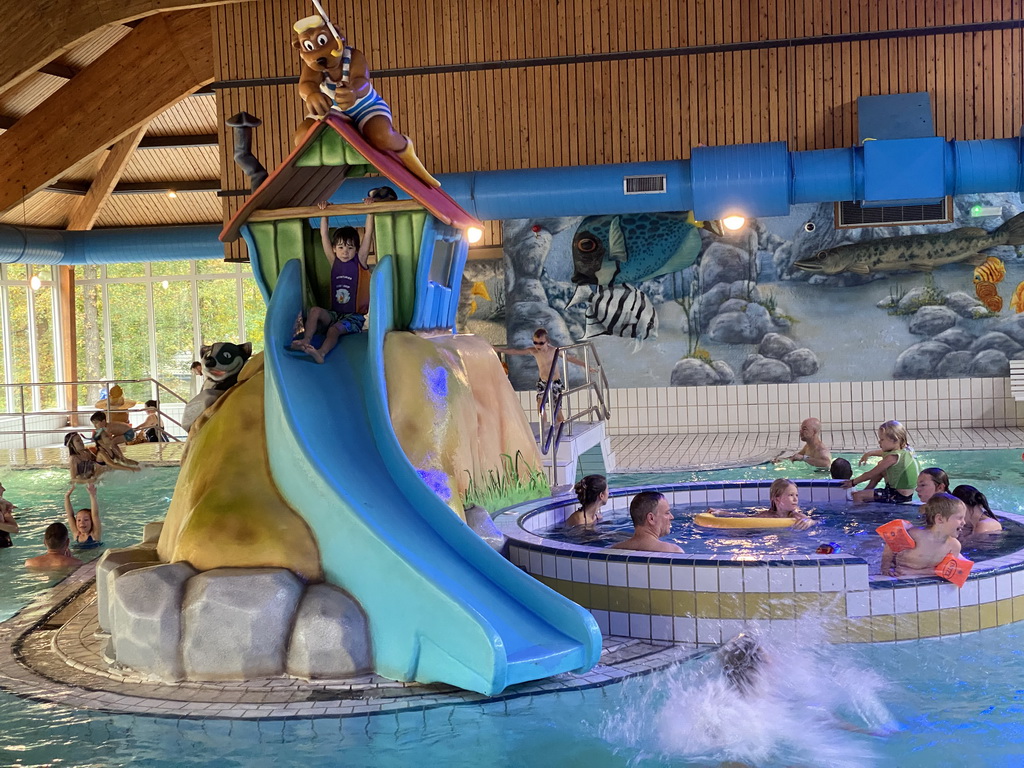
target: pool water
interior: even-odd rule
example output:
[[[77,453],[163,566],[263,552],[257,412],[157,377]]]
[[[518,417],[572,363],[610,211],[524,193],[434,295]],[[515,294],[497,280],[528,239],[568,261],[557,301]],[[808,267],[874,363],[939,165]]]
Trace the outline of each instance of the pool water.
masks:
[[[929,768],[943,762],[1001,768],[1021,765],[1024,743],[1024,624],[1010,625],[970,635],[878,645],[828,645],[810,624],[793,638],[766,638],[780,688],[752,701],[739,701],[724,688],[714,657],[706,656],[665,671],[602,688],[368,718],[249,722],[176,720],[79,711],[0,694],[0,766],[153,766],[261,767],[330,765],[394,767],[427,764],[442,766],[657,766],[716,767],[729,760],[767,768],[790,765],[824,768],[854,766]],[[0,550],[0,616],[9,616],[49,583],[36,577],[26,578],[21,562],[38,551],[44,525],[60,517],[64,472],[0,472],[23,528],[13,549]],[[107,546],[136,543],[144,523],[163,516],[177,470],[147,469],[138,475],[116,474],[100,490]],[[1003,509],[1020,511],[1007,489],[1024,485],[1019,467],[1006,460],[1007,475],[1000,475],[991,452],[985,457],[968,454],[964,464],[936,461],[962,483],[973,466],[992,475],[976,482]],[[772,467],[759,467],[756,478],[773,472]],[[704,479],[727,479],[720,474],[701,473]]]
[[[905,519],[916,525],[922,524],[919,505],[851,504],[834,502],[806,509],[816,524],[807,530],[789,528],[753,530],[708,528],[693,523],[694,514],[707,511],[708,505],[673,507],[674,519],[671,532],[665,539],[676,543],[688,554],[758,557],[801,555],[813,554],[820,544],[835,543],[840,546],[840,553],[863,558],[877,570],[883,547],[882,538],[874,531],[877,527],[895,518]],[[606,547],[629,538],[634,531],[626,509],[606,514],[591,530],[580,527],[566,528],[560,524],[536,532],[538,536],[585,546]],[[977,562],[1001,556],[1024,548],[1024,525],[1002,518],[1003,530],[997,533],[970,537],[963,542],[962,556]],[[716,504],[716,508],[731,514],[750,514],[752,509],[749,505]]]
[[[1018,450],[971,450],[967,451],[924,451],[916,454],[920,468],[939,467],[946,471],[951,481],[951,489],[961,484],[973,485],[986,494],[992,509],[1024,513],[1024,463]],[[690,472],[626,473],[608,475],[609,483],[614,487],[627,487],[701,481],[750,480],[772,480],[779,477],[811,479],[829,479],[828,471],[810,467],[802,462],[781,462],[777,464],[764,464],[748,467]],[[856,465],[861,454],[834,454],[835,459],[841,457],[850,461],[856,475],[873,465],[878,459],[871,459],[863,468]]]

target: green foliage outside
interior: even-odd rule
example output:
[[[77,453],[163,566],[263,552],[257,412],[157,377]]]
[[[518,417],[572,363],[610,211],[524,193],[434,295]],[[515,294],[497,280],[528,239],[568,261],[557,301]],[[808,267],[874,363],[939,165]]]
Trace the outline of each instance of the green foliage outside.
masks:
[[[548,496],[551,492],[550,485],[543,471],[527,466],[521,452],[517,451],[514,458],[507,454],[502,454],[502,466],[499,471],[489,470],[486,482],[478,484],[471,476],[468,488],[462,499],[464,506],[475,504],[493,513],[508,506]],[[523,479],[520,473],[520,464],[521,460],[527,471],[527,480]]]

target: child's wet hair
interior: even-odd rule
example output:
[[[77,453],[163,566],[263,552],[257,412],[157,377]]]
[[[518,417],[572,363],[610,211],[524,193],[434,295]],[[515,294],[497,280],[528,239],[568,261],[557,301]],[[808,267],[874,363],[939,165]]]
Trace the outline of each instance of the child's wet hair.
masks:
[[[720,646],[717,652],[726,678],[739,692],[748,692],[753,686],[765,660],[765,653],[757,639],[749,634],[741,633]]]
[[[926,474],[930,476],[937,487],[942,487],[944,493],[949,493],[950,488],[948,475],[945,471],[937,467],[930,467],[928,468],[922,469],[920,474]]]
[[[785,478],[778,478],[772,482],[769,489],[770,511],[776,511],[776,499],[782,495],[790,485],[795,486],[792,480]]]
[[[952,491],[952,495],[961,500],[967,508],[976,507],[981,507],[984,515],[993,519],[998,519],[991,510],[986,495],[975,487],[970,485],[959,485]]]
[[[845,480],[853,478],[853,468],[849,461],[843,458],[837,458],[830,464],[830,475],[832,479]]]
[[[600,495],[606,490],[608,486],[606,478],[602,475],[587,475],[575,484],[573,489],[581,506],[585,507],[597,500]]]
[[[905,427],[898,420],[890,420],[881,424],[878,429],[879,432],[891,440],[895,441],[901,449],[907,448],[909,441],[909,434]]]
[[[938,518],[948,519],[955,514],[964,506],[964,502],[955,496],[948,493],[936,493],[922,507],[922,514],[926,523],[926,527],[931,528],[935,523]]]
[[[372,189],[368,192],[367,197],[374,202],[380,202],[395,201],[398,199],[396,190],[389,186],[384,186]]]
[[[354,228],[350,226],[345,226],[337,229],[334,233],[331,240],[332,246],[349,243],[358,249],[360,245],[360,237],[358,231]]]

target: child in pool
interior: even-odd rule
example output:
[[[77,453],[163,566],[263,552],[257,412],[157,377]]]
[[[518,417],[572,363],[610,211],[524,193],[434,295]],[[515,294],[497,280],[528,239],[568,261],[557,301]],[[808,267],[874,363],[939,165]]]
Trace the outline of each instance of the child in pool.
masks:
[[[996,533],[1002,531],[1002,524],[995,516],[989,506],[986,496],[975,487],[968,485],[958,485],[951,494],[963,502],[967,510],[965,522],[960,533],[960,539],[963,540],[970,535]]]
[[[935,567],[948,555],[960,556],[961,545],[956,537],[964,523],[966,516],[966,507],[960,499],[947,493],[935,493],[921,509],[926,523],[923,527],[908,527],[908,533],[915,543],[915,547],[894,553],[887,543],[884,547],[881,562],[881,574],[885,576],[905,577],[916,576],[935,576]]]
[[[608,502],[608,487],[606,478],[601,475],[587,475],[574,485],[574,489],[581,507],[570,516],[565,522],[565,527],[586,526],[591,527],[601,520],[601,508]]]
[[[916,489],[918,497],[922,503],[927,503],[935,493],[949,493],[949,481],[947,473],[942,469],[935,467],[930,467],[922,470],[918,476]]]
[[[815,521],[799,509],[799,492],[797,487],[789,478],[777,478],[771,485],[769,491],[770,505],[768,509],[760,509],[752,517],[792,518],[796,521],[792,527],[796,530],[805,530],[815,524]],[[735,516],[724,510],[709,508],[708,512],[720,517]]]
[[[106,415],[103,411],[95,411],[90,418],[94,428],[93,440],[96,446],[96,460],[107,467],[135,471],[140,471],[139,462],[124,456],[121,446],[134,439],[135,431],[128,425],[118,422],[108,422]]]
[[[917,461],[908,445],[909,439],[907,431],[901,423],[895,420],[889,420],[880,425],[878,429],[878,439],[880,450],[865,452],[858,463],[864,464],[870,456],[880,456],[881,460],[872,468],[859,476],[843,482],[842,487],[851,488],[867,480],[866,490],[852,492],[852,499],[855,503],[874,502],[900,504],[912,501],[919,470]],[[884,476],[887,485],[881,489],[875,487]]]
[[[80,546],[87,547],[95,546],[101,543],[102,524],[100,516],[95,484],[90,484],[87,486],[90,499],[90,508],[82,508],[74,512],[71,503],[71,496],[75,486],[69,487],[65,494],[64,503],[67,526],[70,532],[72,540]]]
[[[70,479],[73,484],[94,483],[106,469],[96,461],[96,454],[87,448],[80,433],[72,432],[65,435],[64,442],[69,452],[69,465]]]

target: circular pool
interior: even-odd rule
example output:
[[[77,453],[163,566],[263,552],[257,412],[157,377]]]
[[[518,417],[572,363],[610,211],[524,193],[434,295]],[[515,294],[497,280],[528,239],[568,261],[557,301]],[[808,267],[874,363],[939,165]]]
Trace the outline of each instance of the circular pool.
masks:
[[[813,617],[824,626],[832,642],[880,642],[959,634],[1024,620],[1024,552],[1015,536],[1021,534],[1024,516],[1000,511],[1009,531],[1007,550],[975,552],[976,566],[962,589],[937,578],[897,579],[878,575],[878,557],[856,546],[836,554],[813,554],[811,546],[832,533],[824,522],[820,531],[786,532],[804,551],[794,545],[781,554],[746,545],[757,537],[736,537],[736,531],[716,532],[717,541],[732,536],[733,546],[695,552],[689,541],[680,542],[687,554],[635,552],[555,540],[543,534],[560,526],[579,504],[569,495],[524,504],[500,513],[494,520],[509,539],[508,556],[513,563],[592,612],[604,634],[695,644],[716,644],[745,629],[769,628],[775,633],[796,632],[799,621]],[[674,508],[767,505],[771,479],[733,482],[695,482],[611,490],[610,516],[624,515],[632,496],[643,489],[663,492]],[[803,506],[857,513],[837,480],[796,480]],[[890,513],[913,519],[917,509],[888,507]],[[867,547],[881,549],[861,528],[853,537],[865,539]],[[777,532],[761,532],[761,536],[780,537]]]

